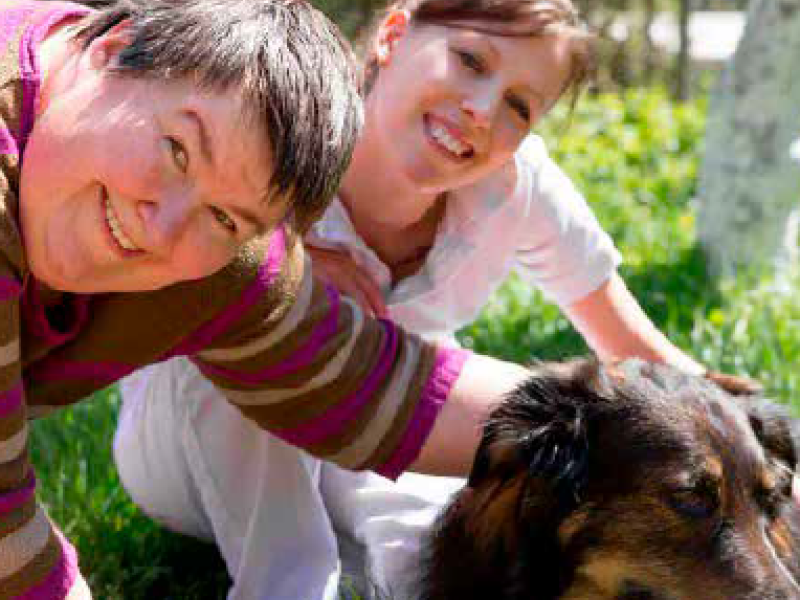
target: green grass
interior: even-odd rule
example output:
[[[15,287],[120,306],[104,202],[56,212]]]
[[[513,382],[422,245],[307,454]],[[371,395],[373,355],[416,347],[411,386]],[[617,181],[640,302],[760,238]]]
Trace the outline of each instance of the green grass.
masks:
[[[703,259],[695,244],[693,196],[705,109],[702,101],[677,107],[669,104],[663,92],[631,92],[624,98],[608,96],[582,101],[567,130],[557,118],[544,131],[556,159],[575,180],[626,258],[621,272],[650,315],[675,342],[704,363],[722,370],[760,378],[774,396],[782,399],[799,398],[797,359],[800,354],[800,307],[788,296],[776,296],[765,284],[753,293],[732,281],[717,288],[707,279]],[[228,584],[223,564],[212,547],[161,530],[135,509],[119,485],[110,454],[118,396],[113,388],[82,404],[35,424],[33,452],[41,483],[41,495],[51,514],[77,546],[96,599],[223,598]],[[491,301],[478,321],[460,333],[464,344],[501,357],[522,361],[538,358],[559,358],[585,352],[585,346],[556,309],[513,277]]]

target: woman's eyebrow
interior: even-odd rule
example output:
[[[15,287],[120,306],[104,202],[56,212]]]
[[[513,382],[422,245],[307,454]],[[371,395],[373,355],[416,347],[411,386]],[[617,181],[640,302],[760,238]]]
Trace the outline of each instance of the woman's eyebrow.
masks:
[[[213,152],[213,142],[201,116],[196,111],[189,109],[183,109],[180,114],[192,123],[196,131],[197,139],[197,144],[203,161],[213,170],[215,166],[215,158]],[[269,230],[270,226],[263,218],[254,212],[244,207],[234,204],[226,203],[220,207],[235,214],[237,217],[246,222],[256,231],[256,235],[261,235],[265,233]]]
[[[186,109],[181,111],[181,115],[187,118],[192,122],[196,130],[199,150],[202,158],[213,171],[216,167],[213,151],[213,143],[201,116],[193,110]]]

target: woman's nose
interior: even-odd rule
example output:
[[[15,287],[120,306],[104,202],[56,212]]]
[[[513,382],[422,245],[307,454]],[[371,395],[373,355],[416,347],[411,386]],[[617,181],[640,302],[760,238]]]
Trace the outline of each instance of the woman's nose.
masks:
[[[476,127],[487,129],[486,128],[490,127],[493,109],[495,103],[491,92],[485,91],[479,94],[474,94],[462,100],[462,109]]]
[[[138,201],[137,211],[142,222],[145,236],[148,242],[147,250],[163,256],[171,254],[174,248],[188,227],[193,213],[193,204],[188,194],[182,193],[166,196],[154,201]]]

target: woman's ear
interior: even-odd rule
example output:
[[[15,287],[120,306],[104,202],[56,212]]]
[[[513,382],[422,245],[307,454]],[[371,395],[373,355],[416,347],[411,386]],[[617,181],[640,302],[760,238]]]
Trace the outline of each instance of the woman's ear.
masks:
[[[93,40],[86,49],[86,54],[92,68],[97,69],[102,69],[116,62],[121,52],[130,46],[133,39],[133,34],[130,20],[127,19],[115,25]]]
[[[406,10],[392,10],[379,25],[376,40],[376,53],[377,61],[379,66],[384,66],[388,64],[398,43],[407,32],[410,25],[410,13]]]

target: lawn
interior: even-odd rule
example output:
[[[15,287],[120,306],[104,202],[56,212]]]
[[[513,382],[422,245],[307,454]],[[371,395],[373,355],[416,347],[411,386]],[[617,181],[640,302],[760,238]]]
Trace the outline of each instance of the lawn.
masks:
[[[547,124],[543,132],[554,155],[584,193],[625,257],[622,274],[650,315],[677,344],[711,367],[760,378],[775,397],[788,401],[797,397],[798,371],[794,364],[800,354],[800,307],[788,297],[775,295],[765,283],[753,292],[732,281],[714,287],[706,275],[702,257],[695,244],[693,193],[702,140],[705,105],[701,99],[678,107],[669,103],[663,92],[658,90],[584,99],[571,119],[559,114]],[[82,566],[97,599],[223,598],[228,581],[222,563],[212,547],[162,531],[136,510],[120,486],[110,455],[118,397],[113,387],[81,405],[35,423],[33,453],[40,480],[40,494],[50,513],[79,548]],[[585,352],[585,346],[556,308],[544,302],[539,294],[513,277],[492,299],[477,322],[460,333],[464,345],[518,362],[538,358],[560,358]]]

